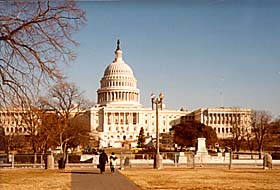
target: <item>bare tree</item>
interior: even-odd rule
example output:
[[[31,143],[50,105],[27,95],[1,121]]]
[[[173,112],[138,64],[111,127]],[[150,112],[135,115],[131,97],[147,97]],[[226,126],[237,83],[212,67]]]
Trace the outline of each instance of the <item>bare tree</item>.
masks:
[[[7,136],[6,138],[4,127],[0,124],[0,151],[3,151],[8,152],[7,147],[7,138],[6,140]]]
[[[271,114],[265,111],[253,111],[252,114],[252,120],[251,118],[252,126],[252,131],[256,140],[259,154],[259,158],[261,158],[261,154],[263,151],[264,144],[267,139],[270,129],[270,123],[272,119],[272,118]]]
[[[232,123],[232,129],[231,129],[233,145],[233,149],[235,152],[239,152],[240,149],[243,142],[245,141],[247,132],[247,128],[243,125],[241,125],[239,121],[234,121],[236,122]]]
[[[279,151],[280,149],[280,116],[279,116],[275,118],[274,118],[272,122],[270,124],[269,135],[268,144],[267,142],[265,148],[270,149],[272,151]]]
[[[90,130],[91,130],[90,125],[90,111],[84,111],[78,115],[70,120],[69,130],[66,130],[71,134],[67,134],[67,136],[71,136],[73,137],[72,139],[68,141],[68,147],[73,149],[74,150],[79,146],[85,147],[90,145],[90,137],[91,139]]]
[[[51,88],[49,96],[44,100],[41,101],[58,116],[58,121],[55,127],[52,129],[53,131],[54,140],[58,146],[60,146],[61,150],[63,153],[64,164],[66,159],[67,154],[67,150],[72,142],[73,145],[73,140],[79,137],[84,137],[88,136],[89,138],[90,127],[86,128],[80,125],[77,125],[76,119],[80,116],[86,114],[86,109],[92,106],[92,104],[84,98],[83,99],[82,93],[80,93],[77,87],[73,84],[68,83],[64,81],[60,81],[55,85]]]
[[[10,0],[8,1],[0,1],[0,92],[0,105],[29,103],[29,99],[32,98],[33,92],[39,89],[40,85],[47,84],[47,82],[61,78],[60,64],[67,63],[76,57],[72,49],[77,44],[72,38],[72,34],[80,29],[86,20],[84,11],[79,8],[74,1],[51,1],[47,0],[27,1]]]
[[[45,116],[44,110],[42,110],[38,107],[36,106],[32,106],[28,108],[30,109],[26,109],[21,112],[21,117],[18,117],[18,123],[25,128],[26,128],[26,132],[28,135],[28,141],[34,153],[37,153],[41,148],[42,141],[41,141],[39,136],[43,134],[44,134],[44,138],[46,134],[44,130],[44,133],[40,132],[42,131],[42,117],[46,117]]]
[[[50,148],[54,148],[57,146],[56,141],[57,128],[56,127],[60,124],[59,121],[58,115],[57,115],[51,110],[39,110],[41,111],[40,118],[41,123],[37,126],[36,131],[37,132],[36,139],[38,151],[44,153]]]
[[[246,146],[249,151],[250,151],[251,155],[251,159],[253,159],[253,154],[252,154],[256,144],[254,137],[254,133],[253,135],[251,128],[246,128],[245,131],[246,129],[245,134]]]

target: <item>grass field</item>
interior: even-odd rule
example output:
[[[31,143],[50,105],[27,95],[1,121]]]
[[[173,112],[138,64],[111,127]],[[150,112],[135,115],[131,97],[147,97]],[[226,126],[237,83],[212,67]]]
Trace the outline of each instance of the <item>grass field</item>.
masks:
[[[213,168],[209,169],[199,168],[195,169],[177,168],[168,168],[160,170],[137,168],[132,168],[130,169],[122,170],[121,172],[139,186],[143,190],[148,190],[152,189],[163,190],[180,189],[184,190],[191,189],[234,189],[247,190],[266,189],[273,190],[271,189],[280,190],[280,170],[241,169],[234,169],[230,170],[221,168]],[[71,190],[71,171],[47,170],[21,170],[0,170],[0,190],[43,190],[47,189],[58,190]]]
[[[57,170],[25,170],[19,169],[21,170],[0,170],[0,190],[43,190],[47,189],[58,190],[70,190],[71,188],[71,173],[66,171],[62,172]]]
[[[209,169],[184,169],[180,168],[164,169],[160,170],[148,169],[136,169],[132,169],[121,171],[126,176],[133,181],[144,190],[155,189],[159,190],[178,189],[219,189],[240,189],[245,190],[268,189],[273,190],[271,189],[280,190],[280,170],[258,170],[250,169],[252,170],[245,169],[241,170],[233,169],[233,170],[213,168]]]

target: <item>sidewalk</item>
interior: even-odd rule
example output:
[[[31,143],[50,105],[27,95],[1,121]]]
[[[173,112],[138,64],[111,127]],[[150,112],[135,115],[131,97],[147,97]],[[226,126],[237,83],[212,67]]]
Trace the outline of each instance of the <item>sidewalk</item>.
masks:
[[[104,174],[100,174],[100,173],[99,169],[95,168],[85,168],[87,169],[82,169],[72,170],[71,179],[72,190],[140,190],[140,188],[136,186],[133,182],[130,181],[124,176],[117,171],[116,172],[115,174],[111,174],[108,168],[106,168],[106,172]]]

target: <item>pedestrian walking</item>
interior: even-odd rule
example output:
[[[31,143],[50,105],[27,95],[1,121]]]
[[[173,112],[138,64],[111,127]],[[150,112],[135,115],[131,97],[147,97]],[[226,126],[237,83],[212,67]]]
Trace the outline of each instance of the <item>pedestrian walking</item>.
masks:
[[[102,150],[100,155],[99,156],[99,163],[100,173],[103,174],[101,173],[105,172],[105,167],[107,162],[108,164],[108,157],[106,153],[105,154],[104,150]]]
[[[117,158],[115,154],[114,153],[113,151],[110,157],[110,165],[111,173],[115,173],[115,170],[117,162]]]

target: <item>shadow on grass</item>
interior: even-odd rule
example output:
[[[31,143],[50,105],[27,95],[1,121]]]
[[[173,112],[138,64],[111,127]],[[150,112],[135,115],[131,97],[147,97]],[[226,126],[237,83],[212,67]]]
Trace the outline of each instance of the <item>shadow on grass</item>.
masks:
[[[71,174],[99,174],[100,176],[100,172],[94,171],[71,171]]]

